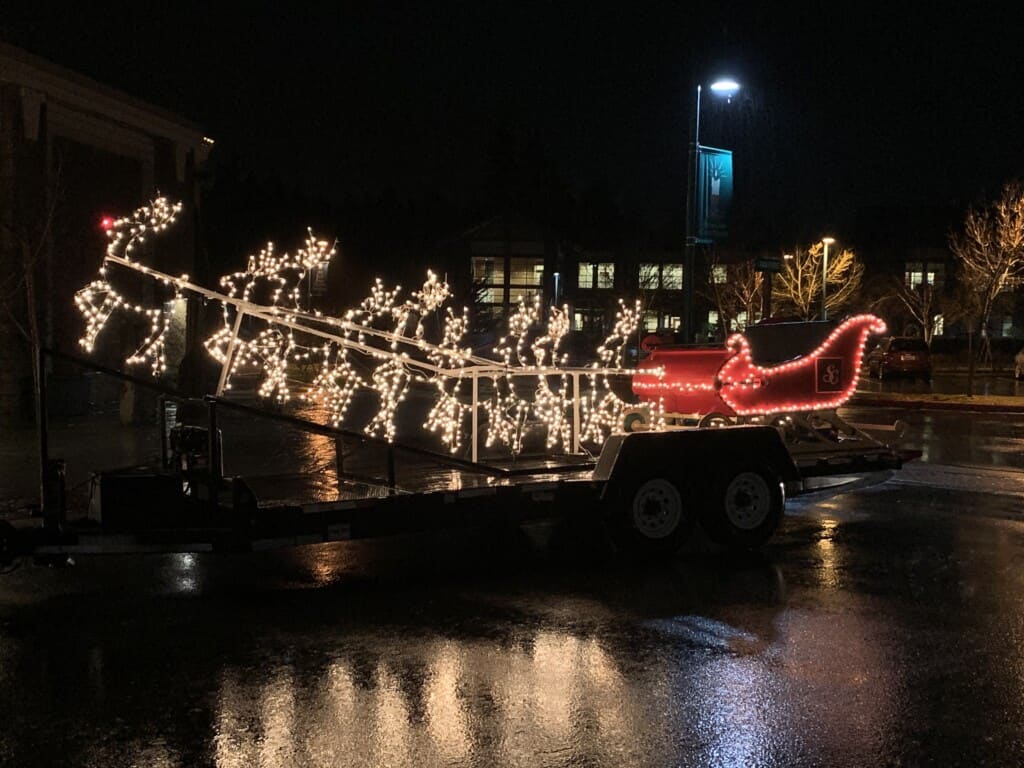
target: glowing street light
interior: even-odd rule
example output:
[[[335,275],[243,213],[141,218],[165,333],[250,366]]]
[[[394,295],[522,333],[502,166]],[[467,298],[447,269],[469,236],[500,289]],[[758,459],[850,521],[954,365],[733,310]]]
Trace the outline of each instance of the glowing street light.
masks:
[[[833,237],[822,237],[822,242],[824,247],[823,256],[822,280],[821,317],[823,321],[827,320],[827,278],[828,260],[829,246],[836,242]]]
[[[698,84],[696,91],[696,104],[694,114],[694,138],[690,145],[688,171],[686,237],[684,256],[682,329],[685,341],[689,343],[693,340],[694,324],[694,299],[695,289],[694,272],[697,232],[696,213],[698,196],[700,147],[699,138],[702,85]],[[731,78],[723,77],[714,81],[709,87],[712,93],[729,101],[740,89],[739,83]]]
[[[726,78],[715,81],[710,86],[710,90],[715,93],[730,99],[734,94],[740,90],[740,85],[734,80]]]

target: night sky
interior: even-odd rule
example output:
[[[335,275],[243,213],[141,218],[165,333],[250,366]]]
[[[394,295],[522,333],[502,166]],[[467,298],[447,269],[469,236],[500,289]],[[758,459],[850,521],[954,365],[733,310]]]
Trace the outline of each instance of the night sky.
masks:
[[[439,195],[460,206],[474,201],[497,132],[511,131],[542,147],[572,191],[605,188],[623,210],[655,227],[682,225],[686,147],[695,83],[729,71],[746,87],[733,104],[708,103],[702,118],[702,141],[736,150],[738,202],[775,220],[775,231],[788,238],[815,237],[827,229],[856,228],[866,208],[891,205],[962,207],[1024,172],[1024,83],[1020,31],[1011,3],[990,4],[812,3],[563,3],[530,2],[255,4],[242,13],[222,4],[152,3],[86,8],[72,16],[59,5],[4,3],[0,38],[194,120],[216,139],[221,156],[236,155],[245,166],[336,202],[391,189],[401,196]]]

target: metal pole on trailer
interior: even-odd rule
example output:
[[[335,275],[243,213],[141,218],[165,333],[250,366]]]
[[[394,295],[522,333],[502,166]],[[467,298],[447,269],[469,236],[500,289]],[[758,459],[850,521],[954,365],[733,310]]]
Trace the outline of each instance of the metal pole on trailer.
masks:
[[[240,328],[245,312],[241,307],[236,307],[236,318],[233,325],[232,334],[225,354],[225,358],[220,375],[216,392],[217,397],[222,396],[226,385]]]
[[[579,373],[572,373],[573,387],[573,453],[578,455],[581,451],[580,428],[581,417],[580,410],[580,402]]]
[[[474,373],[472,376],[472,402],[471,425],[471,459],[475,464],[478,460],[478,426],[479,422],[478,407],[478,376]]]
[[[161,462],[161,469],[168,469],[168,438],[167,429],[166,406],[167,401],[165,395],[161,394],[158,399],[158,422],[160,434]]]
[[[209,501],[213,510],[216,510],[219,503],[219,494],[223,470],[218,427],[216,398],[207,396],[206,400],[208,413],[208,452],[209,490],[211,497]]]

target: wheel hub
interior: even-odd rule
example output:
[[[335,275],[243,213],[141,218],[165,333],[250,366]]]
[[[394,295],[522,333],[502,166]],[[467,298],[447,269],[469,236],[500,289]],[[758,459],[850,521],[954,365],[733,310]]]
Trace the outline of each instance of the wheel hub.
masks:
[[[757,472],[744,472],[733,478],[726,490],[725,511],[730,523],[737,528],[744,530],[752,530],[762,524],[768,516],[771,505],[771,490],[765,479]]]
[[[682,518],[682,502],[678,491],[669,481],[658,478],[650,480],[641,485],[634,495],[632,507],[634,528],[644,536],[653,539],[664,538],[672,534],[678,527]]]

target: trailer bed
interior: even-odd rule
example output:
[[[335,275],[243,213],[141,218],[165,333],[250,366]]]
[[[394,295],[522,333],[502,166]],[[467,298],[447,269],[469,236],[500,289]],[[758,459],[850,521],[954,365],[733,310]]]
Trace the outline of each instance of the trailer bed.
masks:
[[[712,538],[731,546],[759,546],[775,529],[787,496],[801,493],[810,478],[895,469],[911,456],[830,414],[798,416],[789,429],[761,423],[709,428],[681,428],[608,437],[596,462],[588,455],[519,457],[515,460],[478,462],[441,454],[420,446],[395,444],[362,434],[216,397],[208,397],[191,408],[203,418],[174,427],[166,420],[163,401],[159,407],[162,457],[154,464],[98,473],[89,512],[66,510],[62,486],[55,506],[44,503],[38,516],[0,520],[0,565],[26,554],[57,561],[70,555],[151,552],[250,551],[277,547],[486,526],[515,526],[577,514],[603,520],[627,546],[655,552],[674,548],[699,522]],[[220,419],[225,410],[250,423],[272,423],[330,439],[335,460],[303,474],[224,475],[224,428],[240,422]],[[764,522],[750,530],[742,518],[752,512],[750,489],[759,487]]]

